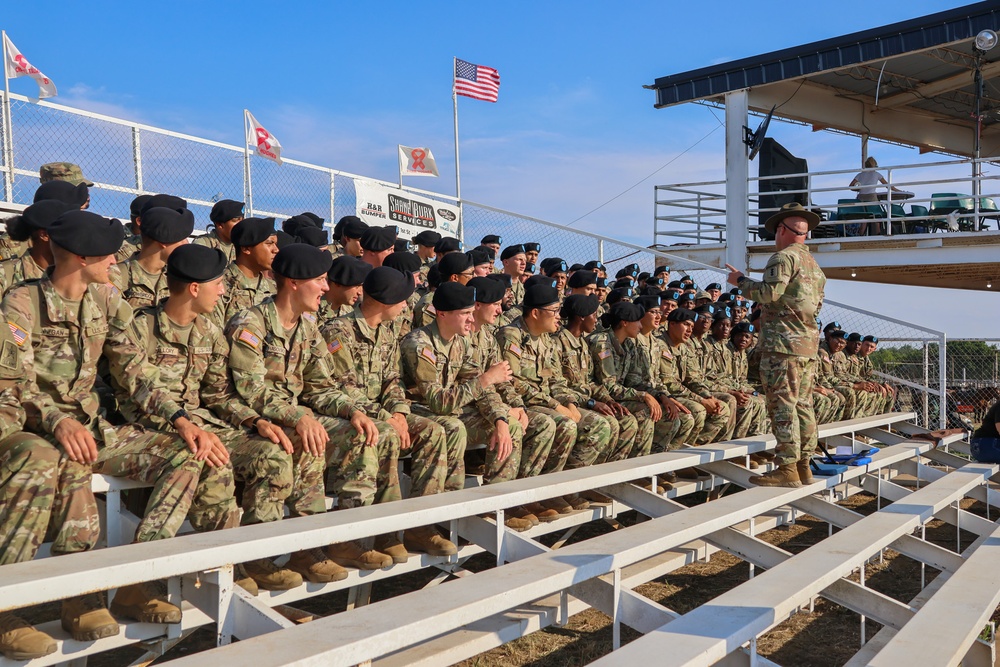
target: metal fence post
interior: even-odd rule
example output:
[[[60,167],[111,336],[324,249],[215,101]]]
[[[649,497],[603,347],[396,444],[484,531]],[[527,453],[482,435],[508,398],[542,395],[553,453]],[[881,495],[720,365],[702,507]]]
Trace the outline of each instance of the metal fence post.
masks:
[[[923,340],[923,370],[924,379],[923,384],[928,390],[923,392],[923,415],[924,413],[923,426],[930,429],[929,413],[929,350],[927,340]]]
[[[14,160],[12,140],[12,109],[9,88],[4,92],[2,111],[3,133],[2,139],[4,148],[3,154],[4,164],[4,182],[5,200],[14,204]]]
[[[946,334],[941,334],[939,341],[939,396],[940,400],[939,419],[939,428],[945,429],[947,425],[947,376],[946,372],[947,356],[947,338]]]
[[[603,265],[604,259],[604,243],[603,239],[598,239],[597,248],[598,259]]]
[[[135,187],[140,193],[144,190],[143,183],[142,158],[141,151],[140,129],[133,125],[132,130],[133,158],[134,164],[134,171]]]
[[[336,216],[335,211],[335,174],[332,170],[330,173],[330,215],[329,220],[331,228],[335,225],[335,220]]]

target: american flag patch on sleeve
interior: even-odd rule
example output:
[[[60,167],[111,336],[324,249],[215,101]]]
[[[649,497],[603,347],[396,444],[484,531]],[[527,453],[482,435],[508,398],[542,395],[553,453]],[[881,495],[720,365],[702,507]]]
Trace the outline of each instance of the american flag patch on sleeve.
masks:
[[[603,360],[611,356],[611,351],[606,349],[606,350],[601,351],[598,355],[599,359]]]
[[[522,351],[520,347],[515,343],[509,343],[508,350],[513,354],[519,358],[522,356]]]
[[[8,321],[8,325],[15,343],[19,346],[23,345],[27,337],[27,332],[14,322]]]
[[[255,349],[259,347],[260,343],[260,339],[253,333],[246,329],[242,329],[238,337],[238,340],[246,343]]]
[[[335,354],[341,350],[342,348],[340,341],[335,339],[328,344],[328,349],[331,354]]]
[[[420,349],[420,355],[432,363],[436,364],[436,356],[433,350],[429,347],[425,347]]]

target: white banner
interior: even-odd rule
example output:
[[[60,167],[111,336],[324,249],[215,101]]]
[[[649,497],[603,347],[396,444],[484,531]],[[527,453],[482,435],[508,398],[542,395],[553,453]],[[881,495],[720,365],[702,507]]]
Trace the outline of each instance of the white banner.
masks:
[[[258,155],[275,162],[280,166],[282,162],[280,155],[281,153],[281,143],[263,127],[258,122],[248,110],[244,110],[249,124],[247,131],[247,142],[248,146],[253,147]]]
[[[356,202],[356,214],[367,224],[376,226],[395,225],[399,227],[399,237],[409,239],[425,230],[433,230],[444,236],[459,238],[460,224],[460,209],[456,206],[412,194],[403,190],[385,187],[370,181],[355,180]]]
[[[29,76],[35,80],[39,88],[39,99],[57,96],[57,89],[53,82],[35,67],[30,64],[7,36],[4,34],[5,65],[7,78],[15,78],[23,76]]]
[[[398,145],[399,152],[400,174],[403,176],[426,176],[437,177],[439,174],[435,160],[430,149],[425,147],[418,147],[414,148]]]

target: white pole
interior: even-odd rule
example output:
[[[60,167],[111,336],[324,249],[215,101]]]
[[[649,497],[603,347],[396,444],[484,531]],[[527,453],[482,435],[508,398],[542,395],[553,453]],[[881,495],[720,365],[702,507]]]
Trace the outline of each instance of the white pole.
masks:
[[[244,111],[244,135],[243,139],[244,153],[244,190],[245,206],[247,213],[247,217],[253,217],[253,202],[249,146],[248,139],[250,135],[249,128],[249,112],[246,108]]]
[[[397,145],[397,151],[399,167],[399,187],[402,191],[403,185],[403,171],[404,167],[403,162],[403,154],[401,149],[401,145]]]
[[[3,135],[5,171],[4,176],[6,201],[14,203],[14,190],[13,186],[14,174],[12,137],[12,117],[9,82],[7,71],[8,54],[7,49],[7,37],[5,31],[0,31],[3,51],[4,93],[3,116],[3,125],[4,131]]]
[[[453,97],[454,119],[455,153],[456,179],[456,196],[459,206],[461,206],[461,188],[460,173],[459,150],[459,130],[458,117],[457,94],[454,85],[454,80],[457,70],[457,57],[453,59]]]

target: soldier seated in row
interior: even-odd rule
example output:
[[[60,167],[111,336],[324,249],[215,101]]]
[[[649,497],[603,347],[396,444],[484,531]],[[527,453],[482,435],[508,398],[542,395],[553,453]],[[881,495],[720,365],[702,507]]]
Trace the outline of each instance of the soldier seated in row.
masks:
[[[383,261],[383,265],[397,270],[406,275],[412,275],[415,285],[419,287],[421,280],[421,260],[416,254],[404,251],[396,251],[391,254]],[[414,309],[421,298],[420,292],[416,288],[404,302],[401,313],[395,319],[395,324],[397,328],[397,338],[402,339],[412,330]]]
[[[0,262],[0,299],[16,285],[26,280],[34,280],[42,277],[47,269],[55,263],[50,245],[47,229],[62,213],[73,209],[70,205],[57,200],[43,200],[26,208],[20,215],[8,219],[6,223],[9,236],[13,241],[22,242],[30,241],[30,246],[22,255]]]
[[[397,229],[393,226],[386,226],[382,227],[369,227],[362,235],[360,242],[362,252],[361,259],[376,268],[381,266],[385,258],[394,251],[394,245],[397,238]]]
[[[117,263],[121,263],[129,259],[138,253],[141,245],[141,237],[140,233],[141,225],[141,212],[143,205],[151,199],[154,195],[148,194],[136,196],[130,204],[130,221],[126,226],[126,236],[121,247],[115,256]]]
[[[213,224],[213,228],[207,233],[196,238],[194,243],[221,250],[224,252],[229,262],[235,261],[236,249],[232,241],[232,232],[237,224],[244,219],[244,203],[233,200],[223,199],[214,204],[209,215],[210,220]]]
[[[368,274],[373,269],[372,265],[352,256],[342,255],[334,259],[327,274],[328,290],[324,296],[324,300],[318,318],[324,322],[337,317],[342,317],[350,313],[359,302],[363,293],[363,283]]]
[[[113,285],[118,288],[125,300],[135,309],[156,305],[169,295],[165,271],[169,256],[177,248],[188,243],[188,238],[193,230],[195,222],[193,213],[187,209],[184,200],[166,195],[157,195],[148,200],[141,213],[143,223],[140,228],[141,246],[137,255],[113,267],[109,273]]]
[[[219,300],[212,316],[215,323],[223,330],[232,318],[274,294],[276,290],[275,282],[269,274],[278,249],[274,218],[245,218],[234,226],[231,235],[232,243],[236,251],[236,258],[227,266],[223,282],[225,293]]]

